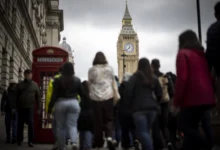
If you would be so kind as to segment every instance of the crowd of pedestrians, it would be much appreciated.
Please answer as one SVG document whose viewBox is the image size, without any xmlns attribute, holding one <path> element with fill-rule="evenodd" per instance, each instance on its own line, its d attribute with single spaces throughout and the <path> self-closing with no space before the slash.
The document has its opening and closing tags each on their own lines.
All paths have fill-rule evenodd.
<svg viewBox="0 0 220 150">
<path fill-rule="evenodd" d="M 217 20 L 209 29 L 207 35 L 207 51 L 202 45 L 198 39 L 196 33 L 191 30 L 187 30 L 180 34 L 178 40 L 179 44 L 176 62 L 176 75 L 171 72 L 165 73 L 160 71 L 161 64 L 159 59 L 150 60 L 146 58 L 141 58 L 138 63 L 137 69 L 133 74 L 125 72 L 122 79 L 118 79 L 103 52 L 96 53 L 92 66 L 88 72 L 88 80 L 83 82 L 76 76 L 73 64 L 68 62 L 62 65 L 58 75 L 50 82 L 47 92 L 46 109 L 48 118 L 53 120 L 52 126 L 54 135 L 56 140 L 53 149 L 56 150 L 66 150 L 66 142 L 69 138 L 73 150 L 83 150 L 100 149 L 104 147 L 106 142 L 108 150 L 114 150 L 120 147 L 125 150 L 133 149 L 138 150 L 212 150 L 213 146 L 213 137 L 210 118 L 210 110 L 215 107 L 217 101 L 220 97 L 220 80 L 219 76 L 220 72 L 219 64 L 220 52 L 220 1 L 215 5 L 215 15 Z M 2 115 L 5 115 L 6 135 L 6 143 L 16 143 L 21 147 L 23 140 L 24 123 L 28 124 L 28 143 L 29 147 L 33 147 L 33 143 L 34 135 L 33 131 L 34 119 L 33 119 L 35 104 L 37 103 L 39 116 L 42 109 L 39 89 L 36 83 L 32 79 L 32 74 L 31 70 L 25 70 L 24 75 L 25 79 L 19 83 L 13 80 L 11 81 L 9 86 L 2 96 L 1 107 Z"/>
</svg>

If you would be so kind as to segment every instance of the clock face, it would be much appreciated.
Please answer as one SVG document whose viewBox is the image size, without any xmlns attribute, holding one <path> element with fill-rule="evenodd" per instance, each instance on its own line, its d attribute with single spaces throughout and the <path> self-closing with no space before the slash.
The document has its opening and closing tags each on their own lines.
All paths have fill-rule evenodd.
<svg viewBox="0 0 220 150">
<path fill-rule="evenodd" d="M 125 43 L 124 50 L 129 53 L 130 53 L 134 51 L 134 47 L 133 44 L 129 43 L 127 43 L 126 45 Z"/>
</svg>

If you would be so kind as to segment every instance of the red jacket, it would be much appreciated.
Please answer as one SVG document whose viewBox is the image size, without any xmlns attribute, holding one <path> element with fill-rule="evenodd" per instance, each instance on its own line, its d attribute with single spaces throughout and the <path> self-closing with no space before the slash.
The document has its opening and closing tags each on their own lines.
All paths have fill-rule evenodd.
<svg viewBox="0 0 220 150">
<path fill-rule="evenodd" d="M 182 108 L 189 108 L 187 107 L 206 105 L 214 106 L 216 102 L 215 103 L 214 89 L 213 89 L 211 73 L 209 71 L 207 62 L 205 57 L 205 53 L 201 50 L 200 50 L 181 49 L 178 53 L 176 63 L 177 74 L 177 78 L 175 88 L 174 106 L 176 106 Z"/>
</svg>

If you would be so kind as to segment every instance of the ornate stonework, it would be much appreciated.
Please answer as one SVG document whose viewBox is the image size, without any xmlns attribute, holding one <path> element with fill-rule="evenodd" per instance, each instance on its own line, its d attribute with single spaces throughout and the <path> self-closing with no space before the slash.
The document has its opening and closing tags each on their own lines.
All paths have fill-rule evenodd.
<svg viewBox="0 0 220 150">
<path fill-rule="evenodd" d="M 8 82 L 10 79 L 21 80 L 23 75 L 23 71 L 28 68 L 31 68 L 32 64 L 32 50 L 33 50 L 47 44 L 49 45 L 56 46 L 59 44 L 59 34 L 63 29 L 63 11 L 55 8 L 50 5 L 54 5 L 52 1 L 59 1 L 57 0 L 0 0 L 0 92 L 8 86 Z M 55 31 L 52 27 L 46 25 L 46 22 L 53 23 L 54 21 L 58 24 Z M 52 19 L 53 18 L 57 18 L 56 20 Z M 46 42 L 50 40 L 50 43 Z M 50 31 L 50 34 L 47 32 Z"/>
<path fill-rule="evenodd" d="M 134 29 L 133 30 L 132 20 L 131 16 L 129 12 L 127 2 L 124 16 L 122 20 L 122 28 L 120 34 L 118 38 L 117 47 L 117 51 L 118 69 L 118 75 L 120 82 L 122 79 L 123 75 L 125 72 L 134 73 L 137 69 L 137 65 L 139 57 L 139 41 L 138 36 Z"/>
</svg>

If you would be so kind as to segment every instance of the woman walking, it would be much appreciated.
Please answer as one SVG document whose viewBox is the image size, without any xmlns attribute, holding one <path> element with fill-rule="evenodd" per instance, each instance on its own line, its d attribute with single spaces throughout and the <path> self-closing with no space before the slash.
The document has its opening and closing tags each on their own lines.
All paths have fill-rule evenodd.
<svg viewBox="0 0 220 150">
<path fill-rule="evenodd" d="M 133 118 L 138 139 L 142 145 L 142 150 L 153 150 L 153 144 L 150 133 L 150 130 L 152 126 L 154 120 L 157 114 L 158 108 L 158 103 L 154 97 L 154 94 L 159 102 L 160 101 L 162 97 L 162 90 L 159 82 L 157 78 L 157 77 L 154 76 L 148 59 L 144 58 L 141 58 L 138 63 L 138 67 L 137 71 L 133 75 L 128 82 L 126 89 L 126 96 L 127 94 L 126 100 L 130 100 L 130 106 L 132 113 Z"/>
<path fill-rule="evenodd" d="M 92 113 L 91 100 L 89 99 L 83 98 L 85 99 L 81 99 L 80 106 L 81 106 L 81 110 L 78 121 L 79 138 L 80 140 L 80 150 L 92 150 L 93 131 Z M 83 83 L 82 84 L 87 94 L 89 95 L 89 92 L 88 81 L 83 81 Z"/>
<path fill-rule="evenodd" d="M 90 89 L 90 97 L 92 101 L 93 108 L 93 112 L 94 142 L 94 148 L 102 148 L 104 144 L 103 135 L 103 131 L 104 131 L 106 139 L 107 139 L 108 147 L 110 150 L 114 150 L 115 148 L 112 138 L 113 134 L 113 118 L 114 112 L 113 101 L 114 93 L 113 86 L 113 82 L 115 82 L 113 69 L 108 63 L 106 59 L 104 54 L 102 52 L 98 52 L 95 57 L 94 61 L 93 62 L 93 66 L 90 70 L 89 68 L 88 77 L 90 85 L 89 87 Z"/>
<path fill-rule="evenodd" d="M 196 35 L 193 31 L 189 30 L 181 34 L 179 38 L 179 48 L 176 65 L 177 73 L 176 85 L 175 86 L 174 108 L 180 108 L 180 124 L 184 133 L 184 137 L 183 148 L 185 150 L 193 150 L 203 148 L 207 150 L 211 150 L 211 145 L 207 144 L 209 143 L 203 139 L 199 132 L 199 124 L 206 112 L 206 111 L 215 106 L 215 100 L 213 87 L 212 82 L 211 75 L 209 71 L 204 51 L 204 49 L 200 43 Z M 207 124 L 209 120 L 206 120 Z"/>
<path fill-rule="evenodd" d="M 54 80 L 53 90 L 52 94 L 52 98 L 49 105 L 48 112 L 50 114 L 51 114 L 53 106 L 55 105 L 55 109 L 54 113 L 56 120 L 56 133 L 57 137 L 56 137 L 58 145 L 59 150 L 66 150 L 66 143 L 65 145 L 66 133 L 67 133 L 70 138 L 73 150 L 77 150 L 78 148 L 76 144 L 77 144 L 77 137 L 78 139 L 77 130 L 77 122 L 80 111 L 80 107 L 78 102 L 77 100 L 77 96 L 78 94 L 82 97 L 86 96 L 83 89 L 80 79 L 75 76 L 74 75 L 74 71 L 73 64 L 69 62 L 68 62 L 63 65 L 62 75 Z"/>
</svg>

